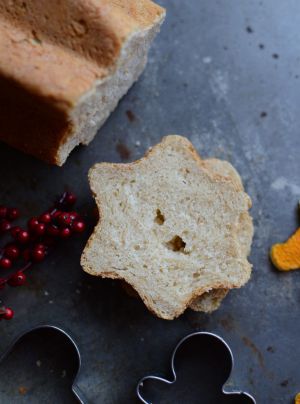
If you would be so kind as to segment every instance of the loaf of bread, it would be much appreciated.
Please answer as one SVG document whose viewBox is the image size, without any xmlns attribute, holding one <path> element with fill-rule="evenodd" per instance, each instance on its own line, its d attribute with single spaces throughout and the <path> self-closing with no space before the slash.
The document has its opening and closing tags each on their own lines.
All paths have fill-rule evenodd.
<svg viewBox="0 0 300 404">
<path fill-rule="evenodd" d="M 119 100 L 137 79 L 145 67 L 148 49 L 164 18 L 165 10 L 149 0 L 1 0 L 0 8 L 0 139 L 8 144 L 53 164 L 62 165 L 74 147 L 80 144 L 88 144 L 116 106 Z"/>
<path fill-rule="evenodd" d="M 188 140 L 179 136 L 168 136 L 159 144 L 149 151 L 143 159 L 129 164 L 98 164 L 91 169 L 89 175 L 90 184 L 100 213 L 100 220 L 85 248 L 81 260 L 84 270 L 92 275 L 123 280 L 134 288 L 149 309 L 158 316 L 165 319 L 172 319 L 178 316 L 190 305 L 198 311 L 197 305 L 205 307 L 219 303 L 229 289 L 241 287 L 248 281 L 251 273 L 251 266 L 247 259 L 249 247 L 252 237 L 252 222 L 248 212 L 251 205 L 250 199 L 244 191 L 238 176 L 230 165 L 216 160 L 202 160 Z"/>
</svg>

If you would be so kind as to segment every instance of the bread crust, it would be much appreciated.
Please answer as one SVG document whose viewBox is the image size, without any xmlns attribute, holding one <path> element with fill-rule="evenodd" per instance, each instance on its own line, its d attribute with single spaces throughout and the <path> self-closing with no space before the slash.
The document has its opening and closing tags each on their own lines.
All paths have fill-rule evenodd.
<svg viewBox="0 0 300 404">
<path fill-rule="evenodd" d="M 87 143 L 91 140 L 121 97 L 137 78 L 143 69 L 148 48 L 165 15 L 164 9 L 149 0 L 71 0 L 61 1 L 57 0 L 2 0 L 0 4 L 0 79 L 2 83 L 0 99 L 1 114 L 0 131 L 0 139 L 17 148 L 53 164 L 62 165 L 71 150 L 61 151 L 67 140 L 82 129 L 77 127 L 82 120 L 87 121 L 88 117 L 76 117 L 81 112 L 80 105 L 97 90 L 101 92 L 101 85 L 120 71 L 123 77 L 118 77 L 118 82 L 127 80 L 126 84 L 119 92 L 114 88 L 117 84 L 112 82 L 110 92 L 114 93 L 104 116 L 88 128 L 93 133 L 71 144 Z M 123 52 L 136 35 L 140 37 L 140 49 L 133 43 L 126 56 Z M 132 65 L 124 65 L 124 60 L 130 58 L 136 59 Z M 130 69 L 131 76 L 126 79 L 125 69 Z M 100 103 L 101 95 L 94 102 Z M 108 89 L 102 96 L 107 97 Z"/>
<path fill-rule="evenodd" d="M 173 307 L 171 311 L 167 313 L 157 307 L 149 294 L 149 290 L 145 290 L 142 286 L 132 280 L 126 271 L 115 270 L 110 267 L 104 267 L 97 262 L 96 250 L 101 252 L 101 245 L 100 236 L 105 226 L 103 223 L 106 213 L 104 208 L 100 189 L 98 188 L 97 176 L 103 174 L 106 169 L 110 170 L 111 176 L 117 176 L 122 174 L 123 179 L 134 170 L 140 169 L 148 159 L 155 157 L 156 153 L 160 151 L 164 152 L 171 144 L 174 149 L 185 150 L 186 158 L 194 161 L 201 171 L 205 172 L 205 175 L 210 178 L 213 183 L 218 184 L 224 184 L 238 194 L 243 195 L 245 206 L 247 206 L 245 213 L 251 206 L 251 200 L 241 189 L 241 183 L 213 172 L 207 166 L 205 162 L 200 157 L 192 145 L 187 139 L 180 136 L 173 135 L 163 138 L 162 142 L 148 151 L 143 158 L 129 164 L 116 164 L 106 163 L 96 164 L 89 172 L 89 179 L 91 188 L 98 207 L 100 220 L 86 246 L 81 258 L 81 264 L 84 270 L 92 275 L 105 278 L 120 279 L 130 284 L 140 296 L 149 310 L 159 317 L 169 320 L 179 316 L 195 299 L 212 289 L 226 289 L 237 288 L 249 280 L 251 270 L 251 266 L 247 261 L 245 256 L 238 259 L 243 262 L 243 271 L 242 278 L 237 281 L 231 279 L 219 281 L 217 279 L 208 286 L 204 287 L 199 287 L 195 286 L 193 290 L 187 294 L 179 307 Z M 238 241 L 236 235 L 236 248 L 238 252 Z M 237 229 L 238 222 L 232 228 Z"/>
</svg>

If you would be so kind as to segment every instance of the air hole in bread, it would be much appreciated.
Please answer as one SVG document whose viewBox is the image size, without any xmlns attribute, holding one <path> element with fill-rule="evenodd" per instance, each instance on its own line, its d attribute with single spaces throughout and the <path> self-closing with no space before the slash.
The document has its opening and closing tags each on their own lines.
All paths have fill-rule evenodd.
<svg viewBox="0 0 300 404">
<path fill-rule="evenodd" d="M 31 31 L 33 38 L 33 40 L 35 44 L 42 44 L 42 42 L 40 38 L 38 36 L 36 31 L 34 30 Z"/>
<path fill-rule="evenodd" d="M 194 274 L 193 272 L 193 278 L 195 278 L 195 279 L 200 277 L 200 273 L 199 272 L 195 272 Z"/>
<path fill-rule="evenodd" d="M 180 236 L 176 235 L 170 241 L 166 243 L 167 248 L 175 252 L 185 252 L 185 251 L 186 244 Z"/>
<path fill-rule="evenodd" d="M 163 214 L 161 213 L 160 209 L 157 209 L 156 212 L 155 223 L 160 224 L 158 225 L 163 225 L 164 221 L 165 223 L 165 218 Z"/>
<path fill-rule="evenodd" d="M 135 245 L 134 248 L 136 251 L 140 250 L 140 246 L 139 245 Z"/>
</svg>

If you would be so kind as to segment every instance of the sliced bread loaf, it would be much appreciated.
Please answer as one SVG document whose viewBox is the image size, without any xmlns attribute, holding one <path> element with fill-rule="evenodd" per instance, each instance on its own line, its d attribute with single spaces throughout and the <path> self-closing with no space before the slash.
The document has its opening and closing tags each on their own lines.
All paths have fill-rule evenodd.
<svg viewBox="0 0 300 404">
<path fill-rule="evenodd" d="M 238 233 L 241 215 L 247 214 L 252 202 L 238 183 L 227 177 L 216 173 L 200 158 L 190 142 L 185 138 L 178 136 L 167 136 L 159 144 L 149 151 L 143 159 L 130 164 L 97 164 L 90 170 L 89 177 L 90 183 L 100 214 L 100 220 L 83 253 L 81 263 L 85 271 L 93 275 L 109 278 L 123 279 L 135 289 L 149 309 L 158 316 L 167 319 L 172 319 L 178 316 L 199 296 L 214 289 L 228 289 L 240 287 L 248 281 L 251 273 L 251 266 L 241 251 Z"/>
<path fill-rule="evenodd" d="M 52 0 L 48 1 L 34 0 L 1 0 L 0 5 L 0 105 L 1 116 L 0 123 L 0 140 L 50 163 L 62 165 L 74 147 L 80 144 L 88 144 L 116 106 L 119 100 L 139 77 L 145 66 L 150 45 L 165 16 L 165 10 L 149 0 Z"/>
</svg>

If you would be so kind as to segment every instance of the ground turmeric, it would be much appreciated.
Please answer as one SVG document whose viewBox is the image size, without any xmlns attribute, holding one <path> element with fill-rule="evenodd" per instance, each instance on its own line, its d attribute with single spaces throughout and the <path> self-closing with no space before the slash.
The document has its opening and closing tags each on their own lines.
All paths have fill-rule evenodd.
<svg viewBox="0 0 300 404">
<path fill-rule="evenodd" d="M 277 244 L 273 245 L 270 252 L 270 256 L 273 263 L 279 270 L 283 271 L 287 271 L 291 270 L 300 269 L 300 227 L 285 243 L 281 244 Z M 300 395 L 299 397 L 299 404 L 300 404 Z"/>
<path fill-rule="evenodd" d="M 295 404 L 300 404 L 300 393 L 298 393 L 295 398 Z"/>
</svg>

